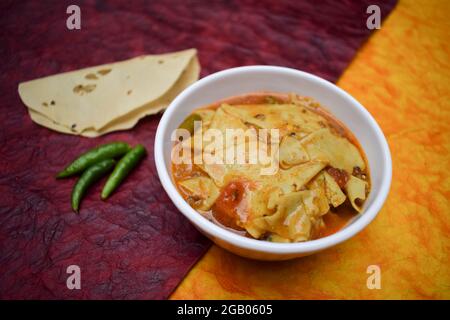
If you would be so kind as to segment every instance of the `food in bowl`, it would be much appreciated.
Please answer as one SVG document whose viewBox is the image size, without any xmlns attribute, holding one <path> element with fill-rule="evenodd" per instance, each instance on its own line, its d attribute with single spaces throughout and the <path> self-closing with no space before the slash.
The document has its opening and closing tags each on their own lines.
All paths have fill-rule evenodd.
<svg viewBox="0 0 450 320">
<path fill-rule="evenodd" d="M 300 242 L 321 238 L 336 232 L 346 225 L 361 210 L 369 194 L 371 185 L 368 164 L 363 150 L 350 130 L 317 102 L 310 98 L 292 94 L 261 92 L 229 98 L 195 110 L 180 124 L 179 130 L 172 135 L 174 142 L 172 149 L 172 177 L 181 195 L 197 212 L 218 225 L 246 237 L 274 242 Z"/>
</svg>

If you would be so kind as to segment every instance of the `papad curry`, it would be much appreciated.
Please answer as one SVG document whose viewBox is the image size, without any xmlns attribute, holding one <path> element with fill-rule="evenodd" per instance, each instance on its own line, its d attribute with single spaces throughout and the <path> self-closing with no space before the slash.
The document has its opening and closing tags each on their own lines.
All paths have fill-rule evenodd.
<svg viewBox="0 0 450 320">
<path fill-rule="evenodd" d="M 369 170 L 364 152 L 353 134 L 329 112 L 313 99 L 293 94 L 266 93 L 262 92 L 231 98 L 194 110 L 184 123 L 195 120 L 194 124 L 174 141 L 172 156 L 187 152 L 192 161 L 172 161 L 173 178 L 181 195 L 200 214 L 222 227 L 250 238 L 278 242 L 300 242 L 320 238 L 336 232 L 362 211 L 370 190 Z M 263 173 L 271 161 L 277 164 L 275 171 Z M 251 161 L 254 155 L 260 156 L 262 151 L 266 152 L 264 161 Z M 239 152 L 233 153 L 233 158 L 227 158 L 230 149 L 237 149 L 243 145 Z M 235 134 L 230 138 L 229 133 L 243 133 L 242 139 Z M 251 146 L 258 146 L 258 152 L 252 152 Z M 215 162 L 204 160 L 214 158 Z M 224 140 L 217 146 L 222 136 Z M 234 161 L 239 158 L 244 161 Z"/>
</svg>

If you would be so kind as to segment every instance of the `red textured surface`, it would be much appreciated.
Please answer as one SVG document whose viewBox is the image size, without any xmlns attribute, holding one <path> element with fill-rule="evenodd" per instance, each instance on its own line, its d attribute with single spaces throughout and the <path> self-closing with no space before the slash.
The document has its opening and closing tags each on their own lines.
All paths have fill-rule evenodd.
<svg viewBox="0 0 450 320">
<path fill-rule="evenodd" d="M 2 59 L 0 69 L 0 298 L 75 299 L 164 299 L 170 294 L 189 269 L 209 247 L 209 241 L 202 237 L 174 207 L 160 185 L 153 160 L 153 142 L 159 116 L 145 118 L 131 131 L 111 134 L 97 139 L 90 139 L 59 134 L 38 126 L 31 121 L 17 93 L 17 83 L 51 74 L 128 58 L 141 54 L 160 53 L 195 47 L 199 52 L 203 75 L 234 66 L 257 64 L 281 65 L 309 71 L 332 81 L 336 80 L 370 32 L 365 28 L 367 4 L 379 3 L 385 16 L 396 1 L 320 1 L 298 1 L 36 1 L 2 1 L 0 5 L 0 52 Z M 124 140 L 132 144 L 143 143 L 149 151 L 148 157 L 107 203 L 99 200 L 101 183 L 92 189 L 83 202 L 80 216 L 70 210 L 70 193 L 75 180 L 54 181 L 54 174 L 83 150 L 111 140 Z M 82 30 L 69 32 L 66 27 L 66 9 L 69 4 L 79 4 L 82 12 Z M 66 285 L 66 268 L 73 263 L 81 267 L 81 290 L 67 290 Z"/>
</svg>

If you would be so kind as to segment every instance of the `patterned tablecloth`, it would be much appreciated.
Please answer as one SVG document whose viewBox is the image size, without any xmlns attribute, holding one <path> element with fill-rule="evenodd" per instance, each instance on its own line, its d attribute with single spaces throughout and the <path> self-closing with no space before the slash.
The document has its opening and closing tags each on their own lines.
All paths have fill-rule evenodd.
<svg viewBox="0 0 450 320">
<path fill-rule="evenodd" d="M 367 16 L 364 9 L 370 4 L 380 4 L 384 18 L 396 1 L 321 1 L 318 7 L 314 1 L 216 1 L 212 2 L 190 1 L 1 1 L 0 6 L 0 52 L 2 56 L 0 67 L 0 123 L 0 298 L 159 298 L 167 298 L 193 265 L 210 247 L 210 242 L 199 234 L 175 208 L 161 188 L 153 161 L 153 142 L 159 116 L 144 118 L 134 130 L 90 139 L 59 134 L 33 124 L 16 92 L 19 82 L 51 74 L 145 54 L 167 52 L 193 47 L 199 50 L 203 76 L 230 67 L 253 64 L 272 64 L 304 69 L 336 82 L 370 32 L 365 26 Z M 450 298 L 449 247 L 449 115 L 450 75 L 448 38 L 450 6 L 448 1 L 401 1 L 380 29 L 359 52 L 338 83 L 366 106 L 385 132 L 391 148 L 394 168 L 392 189 L 387 202 L 377 219 L 363 232 L 340 246 L 306 258 L 280 263 L 256 262 L 237 257 L 213 246 L 181 283 L 171 298 Z M 54 181 L 53 174 L 80 152 L 97 144 L 118 139 L 145 145 L 149 151 L 148 158 L 109 201 L 104 203 L 99 200 L 100 184 L 89 192 L 79 216 L 70 211 L 69 199 L 74 180 Z M 78 4 L 82 11 L 82 30 L 69 32 L 65 26 L 68 4 Z M 68 290 L 66 286 L 66 267 L 73 264 L 79 265 L 82 272 L 82 290 Z M 382 276 L 382 290 L 369 290 L 366 286 L 368 265 L 379 265 Z"/>
</svg>

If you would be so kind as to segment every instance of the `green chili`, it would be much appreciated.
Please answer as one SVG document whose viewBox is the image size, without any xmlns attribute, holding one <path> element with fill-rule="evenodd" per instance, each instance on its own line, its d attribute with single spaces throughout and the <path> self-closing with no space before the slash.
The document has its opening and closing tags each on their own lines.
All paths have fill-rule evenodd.
<svg viewBox="0 0 450 320">
<path fill-rule="evenodd" d="M 194 133 L 195 127 L 195 122 L 197 121 L 201 121 L 202 119 L 200 115 L 194 113 L 190 115 L 180 124 L 179 129 L 185 129 L 189 131 L 191 135 Z"/>
<path fill-rule="evenodd" d="M 65 178 L 76 174 L 81 172 L 87 168 L 103 160 L 108 159 L 115 158 L 123 155 L 128 152 L 130 148 L 128 144 L 123 142 L 114 142 L 102 145 L 88 151 L 80 156 L 64 169 L 64 170 L 57 174 L 56 178 Z"/>
<path fill-rule="evenodd" d="M 131 150 L 122 157 L 115 167 L 113 171 L 107 181 L 103 189 L 101 194 L 101 198 L 104 199 L 108 198 L 112 192 L 116 189 L 132 170 L 142 159 L 145 156 L 146 152 L 145 148 L 141 145 L 137 145 L 136 147 Z"/>
<path fill-rule="evenodd" d="M 72 209 L 76 212 L 78 212 L 80 203 L 82 198 L 89 187 L 107 173 L 111 170 L 116 162 L 112 159 L 107 159 L 91 166 L 86 169 L 78 180 L 72 191 L 72 200 L 71 198 L 72 205 Z"/>
</svg>

